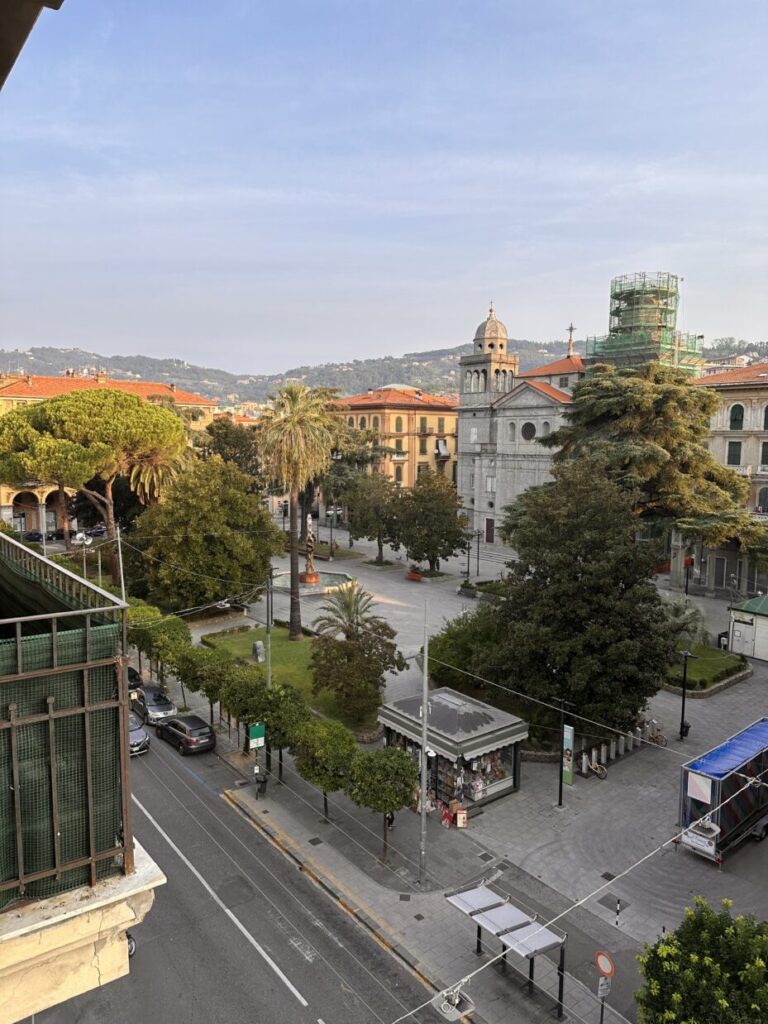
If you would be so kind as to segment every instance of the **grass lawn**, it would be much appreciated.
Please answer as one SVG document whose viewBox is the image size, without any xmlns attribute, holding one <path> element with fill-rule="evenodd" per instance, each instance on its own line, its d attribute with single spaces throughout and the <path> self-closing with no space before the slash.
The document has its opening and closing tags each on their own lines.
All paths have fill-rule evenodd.
<svg viewBox="0 0 768 1024">
<path fill-rule="evenodd" d="M 335 719 L 354 730 L 368 730 L 376 727 L 375 713 L 363 722 L 353 721 L 337 701 L 333 693 L 325 691 L 317 695 L 312 694 L 312 677 L 310 668 L 311 638 L 305 637 L 298 641 L 289 641 L 286 627 L 272 626 L 272 672 L 273 680 L 291 685 L 300 690 L 309 704 L 323 716 Z M 203 639 L 206 645 L 226 650 L 236 658 L 252 661 L 252 644 L 257 640 L 265 641 L 265 627 L 260 627 L 234 633 L 208 633 Z"/>
<path fill-rule="evenodd" d="M 723 679 L 735 674 L 746 667 L 746 661 L 741 656 L 732 654 L 713 647 L 699 645 L 692 648 L 691 653 L 697 657 L 688 659 L 687 685 L 693 688 L 705 689 Z M 682 659 L 668 670 L 668 680 L 672 685 L 681 686 L 683 667 Z"/>
</svg>

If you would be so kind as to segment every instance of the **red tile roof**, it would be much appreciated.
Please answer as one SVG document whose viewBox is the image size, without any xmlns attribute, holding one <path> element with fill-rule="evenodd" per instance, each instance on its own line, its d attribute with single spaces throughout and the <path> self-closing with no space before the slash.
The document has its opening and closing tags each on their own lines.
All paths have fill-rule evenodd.
<svg viewBox="0 0 768 1024">
<path fill-rule="evenodd" d="M 714 385 L 737 385 L 745 383 L 751 383 L 768 385 L 768 362 L 762 362 L 743 367 L 736 367 L 730 370 L 693 379 L 694 384 L 707 386 Z"/>
<path fill-rule="evenodd" d="M 245 415 L 228 412 L 222 412 L 214 415 L 214 419 L 220 419 L 225 418 L 237 425 L 241 425 L 245 426 L 254 425 L 258 422 L 258 418 Z"/>
<path fill-rule="evenodd" d="M 338 405 L 351 409 L 379 408 L 384 407 L 410 409 L 431 409 L 437 411 L 456 411 L 458 403 L 455 398 L 446 396 L 437 396 L 412 388 L 387 387 L 344 398 L 338 400 Z"/>
<path fill-rule="evenodd" d="M 528 378 L 546 376 L 550 376 L 560 374 L 583 373 L 585 368 L 582 358 L 578 355 L 574 354 L 525 372 L 519 375 L 520 378 Z"/>
<path fill-rule="evenodd" d="M 5 377 L 0 374 L 0 399 L 9 398 L 20 399 L 41 400 L 84 390 L 101 390 L 110 389 L 119 390 L 146 399 L 158 396 L 167 397 L 182 405 L 191 405 L 205 407 L 216 407 L 217 402 L 164 383 L 153 382 L 117 380 L 104 377 L 66 376 L 45 376 Z"/>
<path fill-rule="evenodd" d="M 520 382 L 526 384 L 540 393 L 554 399 L 563 404 L 568 404 L 572 403 L 572 399 L 571 395 L 545 382 L 527 380 Z"/>
</svg>

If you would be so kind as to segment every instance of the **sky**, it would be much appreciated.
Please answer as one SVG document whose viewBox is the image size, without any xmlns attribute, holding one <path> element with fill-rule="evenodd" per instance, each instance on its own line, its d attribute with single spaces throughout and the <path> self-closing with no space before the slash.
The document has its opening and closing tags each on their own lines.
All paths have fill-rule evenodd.
<svg viewBox="0 0 768 1024">
<path fill-rule="evenodd" d="M 649 0 L 640 5 L 593 0 L 269 0 L 66 0 L 59 12 L 44 9 L 0 97 L 0 347 L 55 345 L 109 354 L 171 356 L 240 373 L 278 372 L 289 367 L 457 345 L 469 341 L 492 300 L 511 337 L 543 341 L 564 337 L 572 320 L 578 338 L 607 331 L 610 277 L 637 271 L 670 271 L 684 277 L 679 327 L 707 336 L 768 340 L 768 89 L 765 71 L 768 13 L 765 1 Z"/>
</svg>

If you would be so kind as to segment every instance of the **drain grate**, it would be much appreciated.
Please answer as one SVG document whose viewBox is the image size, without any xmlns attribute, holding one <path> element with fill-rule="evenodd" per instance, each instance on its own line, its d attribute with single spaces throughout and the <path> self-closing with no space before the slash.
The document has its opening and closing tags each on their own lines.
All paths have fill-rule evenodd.
<svg viewBox="0 0 768 1024">
<path fill-rule="evenodd" d="M 414 919 L 418 921 L 422 921 L 424 919 L 424 915 L 419 913 L 415 915 L 414 914 Z"/>
<path fill-rule="evenodd" d="M 487 862 L 493 860 L 493 856 L 486 852 L 485 852 L 478 855 L 483 862 Z"/>
<path fill-rule="evenodd" d="M 510 861 L 504 859 L 497 865 L 498 871 L 505 871 L 509 869 L 512 865 Z"/>
<path fill-rule="evenodd" d="M 410 894 L 400 894 L 399 899 L 404 902 L 410 901 L 411 897 Z"/>
<path fill-rule="evenodd" d="M 318 837 L 314 837 L 308 841 L 310 845 L 311 845 L 315 846 L 323 844 L 323 840 Z"/>
<path fill-rule="evenodd" d="M 604 872 L 601 876 L 604 880 L 609 881 L 613 881 L 616 877 L 614 873 L 608 872 Z"/>
<path fill-rule="evenodd" d="M 608 893 L 597 901 L 600 905 L 611 911 L 615 911 L 616 909 L 618 897 L 616 895 Z M 622 913 L 632 905 L 627 901 L 621 898 L 620 910 Z"/>
</svg>

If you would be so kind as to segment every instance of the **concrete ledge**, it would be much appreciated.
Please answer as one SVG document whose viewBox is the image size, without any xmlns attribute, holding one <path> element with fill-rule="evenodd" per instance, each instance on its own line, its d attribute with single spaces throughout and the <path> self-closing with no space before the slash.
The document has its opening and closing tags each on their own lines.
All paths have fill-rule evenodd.
<svg viewBox="0 0 768 1024">
<path fill-rule="evenodd" d="M 713 685 L 706 689 L 693 689 L 689 687 L 686 688 L 686 697 L 689 699 L 703 699 L 711 697 L 749 678 L 753 673 L 753 669 L 749 666 L 748 668 Z M 682 688 L 665 683 L 661 686 L 665 691 L 682 696 Z"/>
<path fill-rule="evenodd" d="M 0 914 L 0 946 L 2 950 L 0 969 L 0 1024 L 13 1024 L 45 1009 L 124 976 L 129 972 L 125 931 L 143 921 L 154 900 L 154 888 L 165 883 L 165 876 L 140 845 L 135 845 L 135 871 L 130 875 L 110 878 L 92 887 L 81 887 L 48 899 L 14 907 Z"/>
</svg>

